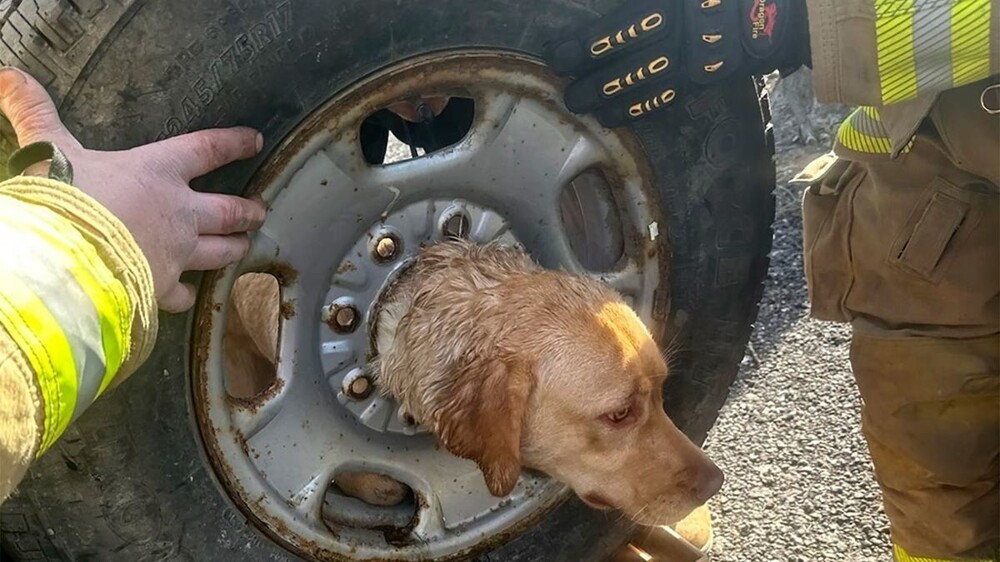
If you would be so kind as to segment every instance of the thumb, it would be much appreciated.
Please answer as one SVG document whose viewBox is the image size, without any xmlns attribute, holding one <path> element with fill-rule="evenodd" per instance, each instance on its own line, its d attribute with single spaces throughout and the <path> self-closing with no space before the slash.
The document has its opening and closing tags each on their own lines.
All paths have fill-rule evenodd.
<svg viewBox="0 0 1000 562">
<path fill-rule="evenodd" d="M 76 141 L 63 125 L 51 98 L 43 87 L 31 76 L 13 67 L 2 67 L 0 71 L 0 111 L 10 122 L 17 135 L 19 146 L 25 146 L 34 142 L 45 140 L 64 145 L 68 143 L 76 145 Z"/>
</svg>

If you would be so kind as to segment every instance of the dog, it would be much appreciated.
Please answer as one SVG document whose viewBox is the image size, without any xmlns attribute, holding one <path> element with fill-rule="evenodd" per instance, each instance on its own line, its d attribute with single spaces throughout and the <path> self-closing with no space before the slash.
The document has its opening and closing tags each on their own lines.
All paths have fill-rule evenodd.
<svg viewBox="0 0 1000 562">
<path fill-rule="evenodd" d="M 492 495 L 509 495 L 524 468 L 538 470 L 569 486 L 587 505 L 600 510 L 616 509 L 640 525 L 665 525 L 675 523 L 715 494 L 723 483 L 723 473 L 670 420 L 663 410 L 662 387 L 669 368 L 645 325 L 616 291 L 591 278 L 542 269 L 520 250 L 493 243 L 480 245 L 458 239 L 427 246 L 381 298 L 375 325 L 375 371 L 379 390 L 396 399 L 405 413 L 432 433 L 448 452 L 476 462 Z M 227 353 L 249 353 L 257 358 L 226 361 L 233 368 L 266 364 L 272 354 L 237 349 L 251 341 L 275 346 L 277 334 L 253 336 L 254 331 L 275 331 L 277 322 L 266 326 L 267 315 L 254 310 L 263 302 L 259 280 L 245 275 L 234 287 L 230 315 L 240 315 L 226 325 Z M 388 477 L 356 473 L 337 476 L 337 485 L 347 494 L 377 506 L 400 501 L 406 490 L 393 490 Z"/>
</svg>

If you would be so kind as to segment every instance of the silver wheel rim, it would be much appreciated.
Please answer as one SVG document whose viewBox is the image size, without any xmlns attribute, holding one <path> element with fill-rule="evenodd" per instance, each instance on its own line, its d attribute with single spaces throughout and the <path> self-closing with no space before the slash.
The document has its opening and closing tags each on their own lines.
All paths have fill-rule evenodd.
<svg viewBox="0 0 1000 562">
<path fill-rule="evenodd" d="M 207 277 L 195 322 L 193 385 L 196 416 L 210 462 L 226 494 L 264 533 L 305 558 L 418 560 L 459 558 L 503 543 L 568 497 L 565 486 L 527 470 L 509 498 L 491 497 L 475 464 L 438 450 L 431 436 L 408 424 L 393 402 L 375 394 L 359 400 L 344 393 L 352 378 L 364 373 L 371 351 L 370 332 L 378 294 L 425 242 L 443 239 L 442 224 L 457 213 L 469 220 L 469 238 L 479 242 L 497 239 L 523 246 L 544 266 L 595 276 L 620 290 L 650 327 L 663 304 L 656 289 L 665 282 L 656 191 L 638 144 L 629 134 L 607 131 L 588 118 L 571 117 L 559 101 L 560 82 L 535 61 L 509 52 L 465 51 L 429 55 L 406 61 L 359 83 L 321 107 L 294 130 L 257 174 L 250 191 L 262 193 L 270 208 L 266 226 L 254 236 L 248 256 L 237 265 Z M 229 294 L 236 278 L 246 272 L 272 272 L 281 282 L 282 307 L 276 384 L 251 400 L 233 400 L 227 395 L 221 346 Z M 416 93 L 459 95 L 475 100 L 475 117 L 469 133 L 457 144 L 418 158 L 385 166 L 365 163 L 358 142 L 359 123 L 374 110 Z M 583 267 L 559 211 L 559 195 L 571 180 L 594 168 L 608 177 L 624 240 L 621 260 L 608 271 L 592 272 Z M 417 516 L 394 538 L 380 531 L 331 524 L 323 511 L 364 512 L 367 504 L 328 494 L 329 483 L 344 470 L 379 472 L 409 485 L 417 499 Z M 329 327 L 334 305 L 352 305 L 360 316 L 355 329 L 344 334 Z M 393 260 L 374 260 L 372 244 L 388 233 L 401 248 Z"/>
</svg>

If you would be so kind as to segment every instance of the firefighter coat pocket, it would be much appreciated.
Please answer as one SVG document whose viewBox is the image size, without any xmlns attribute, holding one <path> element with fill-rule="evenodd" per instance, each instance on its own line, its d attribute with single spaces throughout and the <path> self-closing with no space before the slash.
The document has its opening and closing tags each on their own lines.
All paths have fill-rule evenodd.
<svg viewBox="0 0 1000 562">
<path fill-rule="evenodd" d="M 905 189 L 908 184 L 890 182 L 894 174 L 876 175 L 869 166 L 869 177 L 882 177 L 882 183 L 864 182 L 853 201 L 851 252 L 854 280 L 844 306 L 853 316 L 862 315 L 880 320 L 883 325 L 896 327 L 937 326 L 938 335 L 995 333 L 1000 323 L 998 316 L 1000 298 L 1000 227 L 997 222 L 1000 206 L 995 188 L 982 180 L 934 177 L 922 188 Z"/>
<path fill-rule="evenodd" d="M 937 283 L 941 278 L 948 265 L 945 259 L 945 250 L 957 236 L 961 242 L 960 229 L 970 213 L 970 202 L 958 194 L 956 188 L 943 179 L 938 178 L 931 185 L 927 198 L 919 205 L 895 240 L 887 258 L 890 263 L 931 283 Z"/>
<path fill-rule="evenodd" d="M 851 319 L 845 307 L 846 298 L 853 283 L 850 244 L 850 232 L 852 224 L 852 204 L 856 191 L 866 174 L 862 165 L 845 160 L 837 159 L 822 167 L 811 177 L 800 176 L 794 181 L 809 184 L 803 195 L 803 234 L 804 264 L 812 315 L 820 320 L 847 321 Z"/>
</svg>

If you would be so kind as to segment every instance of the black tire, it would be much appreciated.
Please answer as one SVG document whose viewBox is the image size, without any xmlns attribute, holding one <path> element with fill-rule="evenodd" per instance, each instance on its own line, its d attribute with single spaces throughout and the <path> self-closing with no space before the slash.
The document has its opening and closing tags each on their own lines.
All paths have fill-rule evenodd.
<svg viewBox="0 0 1000 562">
<path fill-rule="evenodd" d="M 198 0 L 0 0 L 0 63 L 22 67 L 41 80 L 54 96 L 68 125 L 88 147 L 123 148 L 201 127 L 242 124 L 263 130 L 269 151 L 310 112 L 336 92 L 375 70 L 416 54 L 457 47 L 493 47 L 538 55 L 544 41 L 555 33 L 594 16 L 592 11 L 562 0 L 534 0 L 529 7 L 489 0 L 438 0 L 431 3 L 378 0 Z M 37 461 L 15 495 L 2 506 L 0 544 L 14 560 L 283 560 L 295 558 L 257 534 L 216 485 L 193 422 L 187 358 L 190 317 L 163 316 L 158 348 L 143 370 L 88 411 L 47 454 Z M 670 312 L 664 323 L 673 356 L 666 403 L 671 416 L 694 440 L 703 440 L 725 399 L 748 340 L 767 267 L 773 214 L 774 167 L 766 104 L 751 81 L 700 93 L 633 127 L 655 171 L 669 219 L 670 292 Z M 625 540 L 625 527 L 572 499 L 527 532 L 478 559 L 603 561 Z M 216 172 L 211 184 L 233 194 L 242 190 L 263 157 Z M 7 125 L 2 148 L 7 153 L 15 145 Z M 619 0 L 592 2 L 603 13 Z"/>
</svg>

